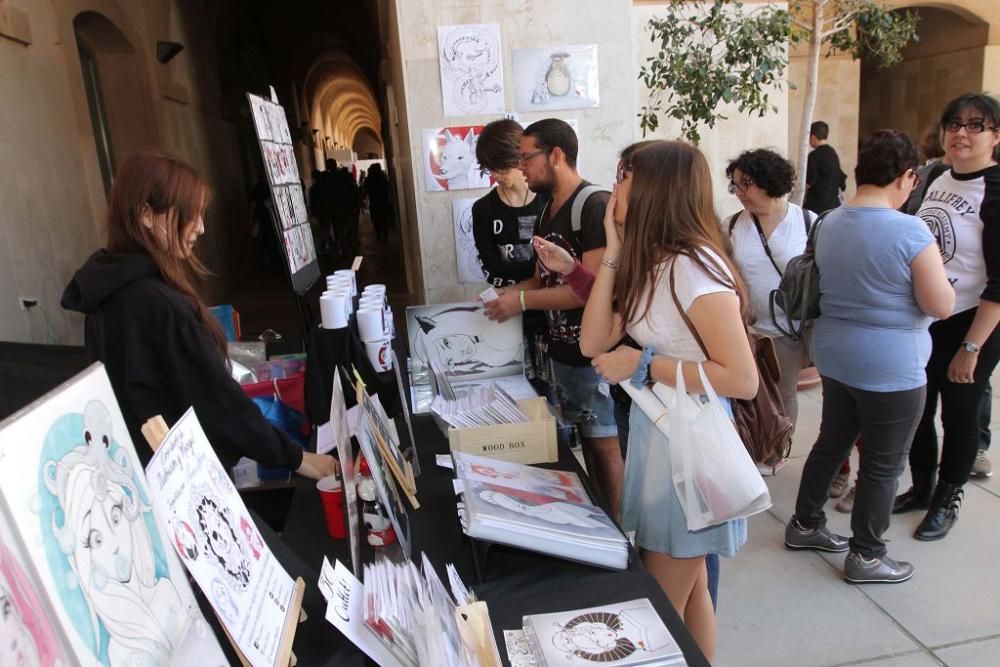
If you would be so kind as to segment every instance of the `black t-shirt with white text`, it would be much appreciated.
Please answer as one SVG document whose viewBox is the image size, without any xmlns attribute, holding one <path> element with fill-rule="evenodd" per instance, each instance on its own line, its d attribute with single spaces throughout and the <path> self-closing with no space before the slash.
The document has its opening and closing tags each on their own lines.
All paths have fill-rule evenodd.
<svg viewBox="0 0 1000 667">
<path fill-rule="evenodd" d="M 609 192 L 596 192 L 589 197 L 582 209 L 579 232 L 573 233 L 571 214 L 573 203 L 580 191 L 591 183 L 584 181 L 553 216 L 549 217 L 547 212 L 540 220 L 536 234 L 568 250 L 575 259 L 582 260 L 584 252 L 605 247 L 606 241 L 603 220 L 610 196 Z M 549 355 L 554 360 L 570 366 L 586 366 L 590 361 L 580 353 L 579 345 L 583 308 L 547 312 L 548 330 L 545 337 Z M 564 285 L 563 277 L 556 273 L 550 273 L 543 265 L 538 264 L 543 289 Z"/>
<path fill-rule="evenodd" d="M 475 202 L 472 207 L 473 235 L 480 264 L 487 282 L 494 287 L 506 287 L 530 278 L 535 272 L 535 255 L 531 241 L 540 214 L 549 200 L 547 195 L 539 194 L 526 206 L 512 207 L 502 201 L 496 187 L 487 194 Z"/>
</svg>

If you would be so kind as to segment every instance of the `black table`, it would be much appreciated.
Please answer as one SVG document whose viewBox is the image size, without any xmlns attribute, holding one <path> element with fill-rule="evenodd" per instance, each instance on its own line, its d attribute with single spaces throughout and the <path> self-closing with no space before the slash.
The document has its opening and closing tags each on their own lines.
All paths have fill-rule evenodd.
<svg viewBox="0 0 1000 667">
<path fill-rule="evenodd" d="M 490 548 L 481 583 L 477 583 L 470 541 L 461 531 L 457 514 L 452 471 L 435 465 L 435 455 L 449 453 L 447 441 L 430 418 L 414 416 L 413 425 L 422 473 L 417 479 L 419 510 L 409 509 L 413 558 L 425 552 L 445 581 L 445 564 L 453 563 L 465 582 L 488 607 L 502 658 L 507 665 L 502 630 L 520 628 L 525 614 L 557 612 L 647 597 L 671 631 L 691 667 L 709 665 L 653 576 L 643 568 L 634 550 L 629 568 L 624 571 L 610 571 L 499 545 Z M 328 536 L 319 498 L 313 482 L 299 478 L 282 538 L 303 562 L 318 571 L 324 556 L 350 565 L 348 540 L 335 540 Z M 588 486 L 589 480 L 564 442 L 559 445 L 559 462 L 548 467 L 576 471 Z M 363 543 L 362 558 L 373 556 Z M 332 625 L 326 624 L 327 632 L 340 635 Z M 317 581 L 306 578 L 307 587 L 315 587 Z M 300 636 L 295 643 L 310 641 L 307 636 Z M 346 657 L 341 650 L 339 665 Z"/>
</svg>

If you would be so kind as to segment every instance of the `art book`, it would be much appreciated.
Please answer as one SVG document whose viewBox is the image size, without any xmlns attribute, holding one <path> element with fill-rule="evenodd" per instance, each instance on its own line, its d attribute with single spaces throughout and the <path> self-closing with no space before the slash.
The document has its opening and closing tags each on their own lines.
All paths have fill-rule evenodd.
<svg viewBox="0 0 1000 667">
<path fill-rule="evenodd" d="M 158 514 L 168 526 L 172 544 L 190 573 L 211 603 L 220 620 L 240 650 L 254 667 L 275 665 L 279 657 L 286 620 L 294 612 L 293 622 L 298 623 L 298 609 L 292 604 L 295 584 L 270 551 L 250 516 L 236 489 L 211 446 L 193 410 L 189 409 L 173 426 L 160 445 L 147 467 L 150 489 Z"/>
<path fill-rule="evenodd" d="M 460 479 L 498 484 L 508 487 L 578 503 L 590 503 L 590 498 L 577 474 L 570 471 L 545 469 L 456 451 L 451 453 L 455 464 L 456 474 Z"/>
<path fill-rule="evenodd" d="M 227 665 L 225 657 L 199 609 L 183 569 L 171 546 L 175 537 L 155 509 L 149 488 L 103 365 L 97 363 L 0 424 L 0 488 L 3 522 L 7 524 L 0 556 L 0 572 L 15 604 L 17 630 L 24 639 L 25 664 L 53 665 L 61 663 L 87 665 Z M 38 663 L 26 659 L 38 655 Z M 44 619 L 43 609 L 52 614 Z"/>
<path fill-rule="evenodd" d="M 683 655 L 674 639 L 648 599 L 635 600 L 572 611 L 524 616 L 523 628 L 537 665 L 553 667 L 567 665 L 599 665 L 613 667 L 663 666 L 684 663 Z"/>
</svg>

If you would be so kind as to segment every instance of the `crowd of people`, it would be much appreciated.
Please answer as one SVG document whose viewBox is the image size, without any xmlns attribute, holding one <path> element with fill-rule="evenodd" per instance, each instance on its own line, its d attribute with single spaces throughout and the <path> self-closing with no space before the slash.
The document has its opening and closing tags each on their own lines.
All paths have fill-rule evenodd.
<svg viewBox="0 0 1000 667">
<path fill-rule="evenodd" d="M 969 93 L 949 102 L 923 142 L 923 160 L 915 140 L 899 130 L 881 130 L 861 141 L 855 173 L 855 194 L 845 201 L 846 180 L 824 122 L 813 123 L 803 206 L 787 201 L 795 179 L 795 167 L 777 152 L 759 147 L 736 156 L 724 171 L 741 209 L 721 219 L 716 214 L 709 163 L 697 148 L 679 141 L 643 141 L 622 150 L 613 192 L 592 186 L 577 172 L 577 136 L 565 122 L 547 118 L 523 128 L 508 120 L 487 124 L 476 150 L 481 164 L 499 184 L 473 207 L 475 239 L 483 269 L 499 296 L 483 305 L 488 317 L 501 322 L 523 312 L 533 375 L 579 430 L 586 463 L 600 493 L 625 530 L 633 532 L 643 558 L 710 661 L 715 649 L 718 556 L 733 556 L 747 541 L 746 519 L 738 519 L 690 532 L 672 481 L 670 442 L 643 411 L 616 397 L 617 383 L 676 385 L 680 373 L 690 394 L 703 393 L 702 374 L 721 397 L 748 400 L 758 391 L 758 374 L 746 327 L 773 338 L 781 374 L 778 388 L 786 416 L 797 421 L 796 381 L 802 368 L 814 362 L 822 380 L 823 404 L 819 435 L 805 462 L 794 512 L 784 532 L 787 548 L 845 553 L 844 577 L 852 583 L 897 583 L 913 576 L 913 565 L 889 556 L 883 536 L 893 512 L 927 511 L 913 536 L 921 540 L 943 539 L 955 523 L 969 475 L 986 476 L 991 375 L 1000 357 L 1000 207 L 1000 102 L 985 94 Z M 775 323 L 789 320 L 771 300 L 791 259 L 804 254 L 810 241 L 819 275 L 819 316 L 794 336 Z M 830 497 L 841 497 L 837 508 L 852 514 L 850 538 L 827 529 L 824 506 Z M 856 484 L 847 492 L 852 448 L 859 451 Z M 912 488 L 895 495 L 908 459 Z M 939 402 L 944 433 L 939 457 L 935 418 Z"/>
<path fill-rule="evenodd" d="M 387 242 L 391 210 L 388 178 L 379 163 L 372 163 L 366 172 L 361 172 L 356 180 L 355 175 L 345 166 L 338 167 L 336 160 L 327 158 L 324 171 L 312 170 L 312 184 L 308 191 L 308 206 L 315 225 L 319 251 L 336 256 L 353 257 L 358 253 L 360 216 L 363 210 L 367 209 L 376 234 L 376 241 Z"/>
</svg>

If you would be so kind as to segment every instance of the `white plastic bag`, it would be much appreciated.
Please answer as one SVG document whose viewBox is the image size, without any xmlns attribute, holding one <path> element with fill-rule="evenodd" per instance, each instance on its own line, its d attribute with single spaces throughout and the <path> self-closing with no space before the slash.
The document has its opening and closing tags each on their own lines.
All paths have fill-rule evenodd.
<svg viewBox="0 0 1000 667">
<path fill-rule="evenodd" d="M 698 530 L 734 519 L 753 515 L 770 508 L 771 501 L 767 487 L 741 440 L 729 416 L 699 363 L 699 377 L 709 402 L 703 403 L 687 394 L 680 360 L 677 367 L 676 391 L 668 391 L 669 387 L 655 386 L 653 391 L 669 409 L 664 430 L 668 437 L 674 486 L 683 508 L 689 531 Z"/>
</svg>

